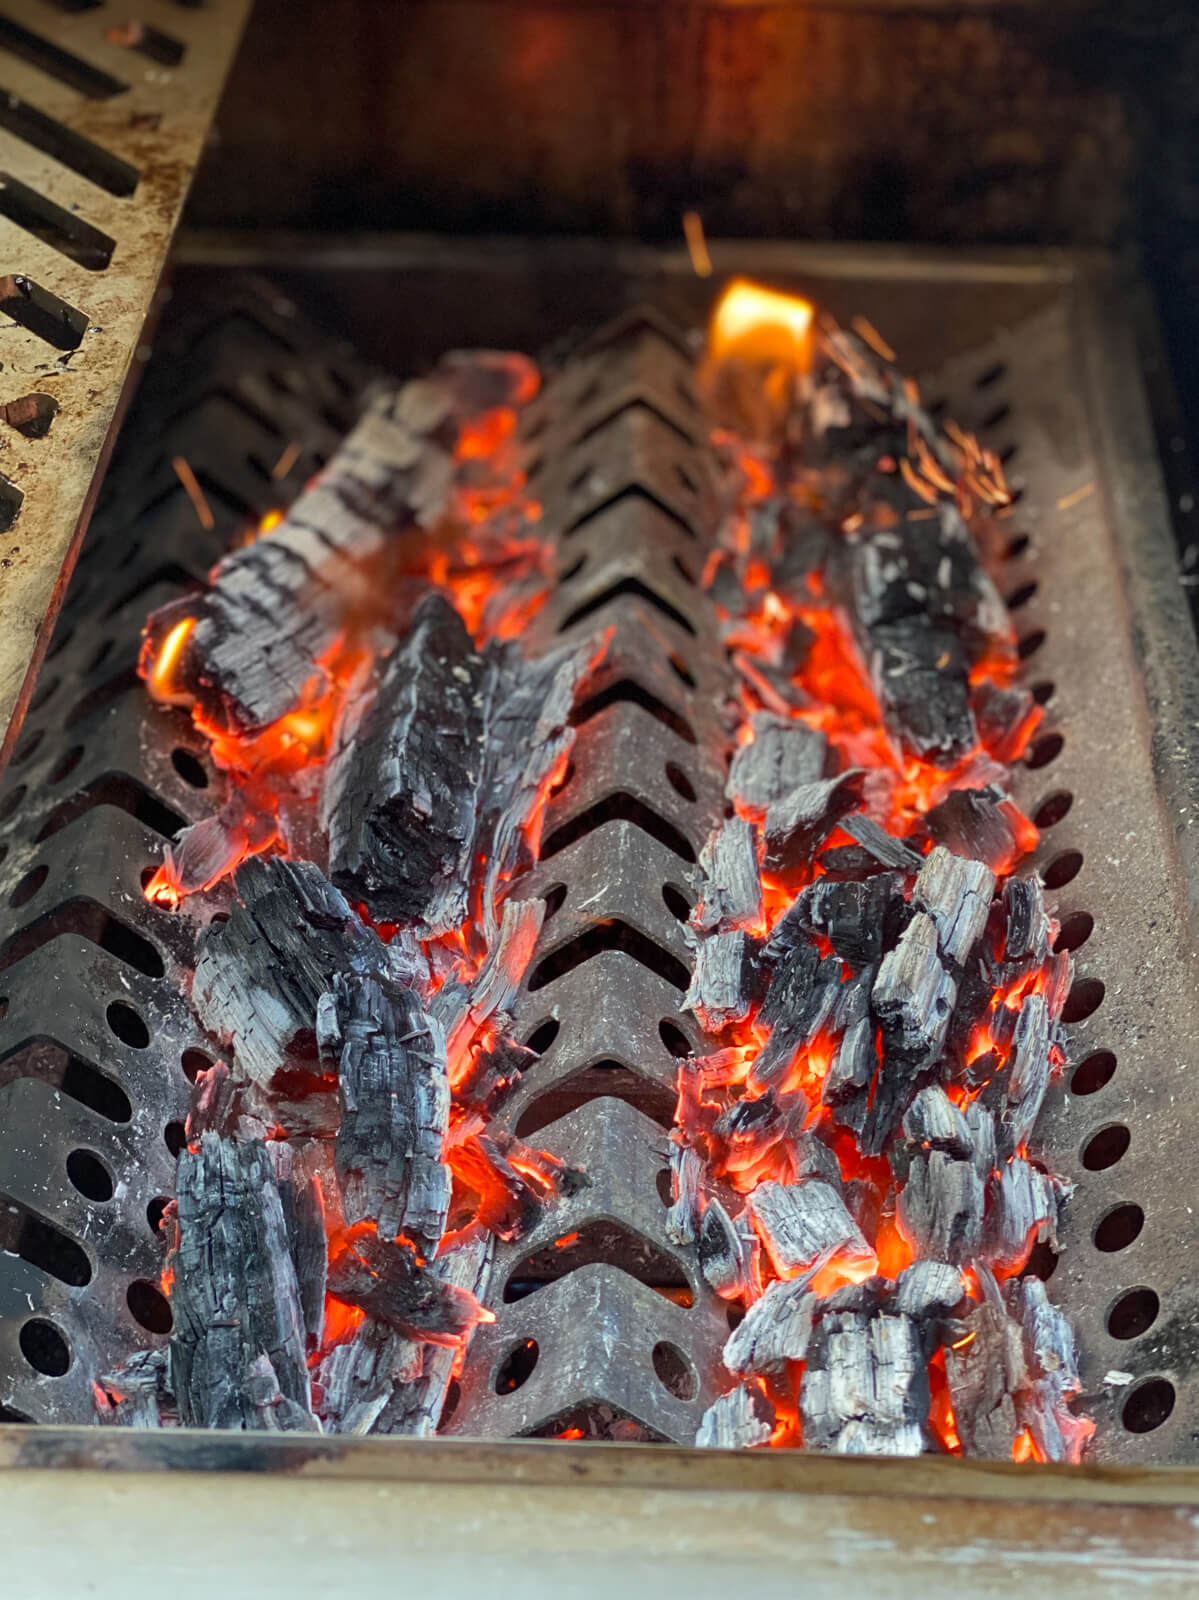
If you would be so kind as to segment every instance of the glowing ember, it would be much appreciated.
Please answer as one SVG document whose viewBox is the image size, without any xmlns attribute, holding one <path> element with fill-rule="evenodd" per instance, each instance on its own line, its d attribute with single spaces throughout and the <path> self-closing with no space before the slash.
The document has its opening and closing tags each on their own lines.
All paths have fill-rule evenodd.
<svg viewBox="0 0 1199 1600">
<path fill-rule="evenodd" d="M 734 359 L 753 365 L 780 365 L 802 371 L 810 356 L 810 336 L 814 312 L 813 306 L 803 299 L 777 292 L 745 280 L 735 280 L 724 291 L 714 311 L 709 332 L 709 356 L 718 362 Z"/>
</svg>

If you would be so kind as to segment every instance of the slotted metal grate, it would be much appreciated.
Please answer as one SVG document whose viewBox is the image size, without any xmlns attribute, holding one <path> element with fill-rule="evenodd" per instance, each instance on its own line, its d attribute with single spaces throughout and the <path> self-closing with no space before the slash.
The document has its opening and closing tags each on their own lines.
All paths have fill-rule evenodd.
<svg viewBox="0 0 1199 1600">
<path fill-rule="evenodd" d="M 178 0 L 145 0 L 132 24 L 126 11 L 103 0 L 15 0 L 0 15 L 0 408 L 33 394 L 42 427 L 15 428 L 6 409 L 0 419 L 0 731 L 0 763 L 11 751 L 92 497 L 166 251 L 248 11 L 250 0 L 212 0 L 200 7 Z"/>
</svg>

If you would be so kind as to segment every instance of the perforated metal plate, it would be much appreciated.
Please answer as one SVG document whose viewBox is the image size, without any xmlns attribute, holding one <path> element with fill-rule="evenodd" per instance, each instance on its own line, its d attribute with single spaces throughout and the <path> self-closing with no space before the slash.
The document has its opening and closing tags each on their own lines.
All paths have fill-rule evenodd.
<svg viewBox="0 0 1199 1600">
<path fill-rule="evenodd" d="M 212 0 L 200 7 L 177 0 L 148 0 L 128 11 L 103 0 L 84 6 L 49 0 L 11 0 L 0 13 L 0 406 L 36 393 L 58 406 L 46 436 L 32 439 L 0 420 L 0 763 L 11 750 L 92 501 L 95 483 L 174 228 L 244 22 L 250 0 Z"/>
</svg>

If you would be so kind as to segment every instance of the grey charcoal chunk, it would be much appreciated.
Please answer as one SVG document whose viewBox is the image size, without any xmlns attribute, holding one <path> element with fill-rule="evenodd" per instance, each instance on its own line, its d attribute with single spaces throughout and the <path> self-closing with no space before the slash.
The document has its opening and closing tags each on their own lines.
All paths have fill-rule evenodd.
<svg viewBox="0 0 1199 1600">
<path fill-rule="evenodd" d="M 947 1315 L 961 1302 L 965 1293 L 960 1269 L 950 1263 L 932 1260 L 917 1260 L 902 1271 L 897 1279 L 894 1309 L 910 1317 L 918 1324 Z"/>
<path fill-rule="evenodd" d="M 916 880 L 913 894 L 916 904 L 931 916 L 936 925 L 942 955 L 957 966 L 962 966 L 981 937 L 985 928 L 995 887 L 995 876 L 985 863 L 955 855 L 939 844 L 927 856 Z"/>
<path fill-rule="evenodd" d="M 669 1153 L 674 1199 L 666 1214 L 665 1227 L 667 1237 L 677 1245 L 690 1245 L 695 1243 L 698 1236 L 701 1184 L 705 1165 L 694 1147 L 671 1143 Z"/>
<path fill-rule="evenodd" d="M 545 902 L 539 898 L 520 901 L 509 898 L 503 905 L 498 932 L 478 973 L 467 984 L 448 979 L 429 1002 L 429 1013 L 446 1034 L 448 1059 L 456 1060 L 481 1027 L 492 1018 L 507 1013 L 515 1000 L 538 937 L 545 914 Z"/>
<path fill-rule="evenodd" d="M 174 1323 L 170 1344 L 170 1381 L 184 1426 L 275 1431 L 320 1430 L 312 1411 L 301 1298 L 282 1203 L 269 1154 L 258 1140 L 239 1144 L 206 1132 L 196 1149 L 184 1148 L 177 1169 L 178 1242 L 171 1259 L 174 1275 L 171 1301 Z"/>
<path fill-rule="evenodd" d="M 370 1433 L 397 1384 L 420 1376 L 424 1346 L 380 1322 L 364 1319 L 348 1339 L 334 1346 L 323 1359 L 314 1378 L 319 1397 L 322 1422 L 326 1432 L 359 1436 Z"/>
<path fill-rule="evenodd" d="M 918 1152 L 912 1157 L 907 1180 L 898 1196 L 898 1214 L 905 1237 L 913 1242 L 918 1255 L 961 1265 L 977 1253 L 982 1237 L 985 1189 L 970 1160 L 957 1160 L 935 1148 L 930 1153 Z"/>
<path fill-rule="evenodd" d="M 406 987 L 368 977 L 338 977 L 333 994 L 341 1043 L 338 1072 L 341 1118 L 335 1146 L 335 1163 L 346 1222 L 375 1221 L 380 1237 L 392 1239 L 403 1233 L 429 1252 L 435 1251 L 444 1231 L 451 1190 L 450 1173 L 442 1158 L 450 1107 L 444 1036 L 423 1010 L 419 997 Z"/>
<path fill-rule="evenodd" d="M 163 1411 L 174 1408 L 174 1397 L 169 1390 L 169 1355 L 164 1347 L 136 1351 L 117 1371 L 100 1376 L 94 1391 L 98 1421 L 102 1424 L 125 1426 L 142 1430 L 160 1428 L 163 1424 Z"/>
<path fill-rule="evenodd" d="M 346 901 L 311 862 L 255 858 L 245 861 L 234 876 L 235 900 L 227 922 L 210 924 L 201 937 L 192 998 L 199 1021 L 232 1049 L 240 1070 L 263 1086 L 285 1065 L 312 1065 L 316 1056 L 316 1013 L 321 996 L 331 988 L 334 974 L 348 969 L 387 971 L 389 952 L 377 935 L 361 923 Z"/>
<path fill-rule="evenodd" d="M 989 1294 L 965 1320 L 966 1334 L 945 1350 L 946 1375 L 958 1433 L 965 1455 L 1011 1461 L 1014 1442 L 1021 1428 L 1014 1396 L 1030 1384 L 1020 1324 L 1008 1314 L 997 1294 Z"/>
<path fill-rule="evenodd" d="M 1009 1289 L 1015 1315 L 1021 1319 L 1026 1359 L 1032 1380 L 1029 1390 L 1018 1398 L 1019 1419 L 1029 1428 L 1043 1456 L 1050 1461 L 1077 1461 L 1091 1430 L 1089 1422 L 1074 1416 L 1068 1409 L 1068 1401 L 1081 1390 L 1073 1331 L 1064 1314 L 1049 1302 L 1043 1282 L 1030 1276 Z"/>
<path fill-rule="evenodd" d="M 788 1361 L 804 1361 L 812 1330 L 813 1312 L 820 1301 L 808 1285 L 809 1274 L 792 1280 L 776 1279 L 750 1308 L 724 1346 L 723 1361 L 726 1368 L 739 1376 L 762 1375 L 780 1369 Z"/>
<path fill-rule="evenodd" d="M 1004 960 L 1010 962 L 1028 962 L 1039 964 L 1049 953 L 1050 922 L 1039 877 L 1009 877 L 1004 887 L 1004 903 L 1006 918 L 1004 946 Z"/>
<path fill-rule="evenodd" d="M 921 1428 L 929 1408 L 927 1361 L 919 1326 L 908 1316 L 847 1311 L 817 1315 L 800 1389 L 800 1405 L 806 1447 L 858 1454 L 871 1442 L 874 1452 L 888 1454 L 917 1453 L 925 1446 Z"/>
<path fill-rule="evenodd" d="M 915 1060 L 928 1061 L 935 1059 L 943 1045 L 956 998 L 956 984 L 939 960 L 936 924 L 926 913 L 918 913 L 905 929 L 897 946 L 883 958 L 872 992 L 873 1008 L 883 1024 L 888 1044 Z"/>
<path fill-rule="evenodd" d="M 757 1280 L 755 1261 L 756 1238 L 751 1227 L 739 1217 L 735 1222 L 718 1200 L 711 1200 L 704 1211 L 697 1241 L 697 1257 L 705 1278 L 716 1294 L 725 1299 L 736 1299 L 751 1292 Z"/>
<path fill-rule="evenodd" d="M 970 1159 L 974 1152 L 970 1127 L 965 1116 L 939 1085 L 929 1085 L 918 1092 L 904 1116 L 902 1126 L 905 1138 L 913 1144 L 943 1151 L 957 1159 Z"/>
<path fill-rule="evenodd" d="M 756 1387 L 738 1386 L 720 1397 L 704 1414 L 695 1441 L 699 1448 L 742 1449 L 767 1444 L 772 1434 L 775 1418 L 774 1408 L 768 1398 Z"/>
<path fill-rule="evenodd" d="M 878 1066 L 874 1026 L 870 1016 L 863 1016 L 852 1024 L 843 1035 L 822 1088 L 823 1104 L 837 1108 L 865 1097 Z"/>
<path fill-rule="evenodd" d="M 480 1320 L 480 1309 L 472 1293 L 444 1281 L 435 1264 L 422 1264 L 408 1243 L 382 1240 L 373 1232 L 357 1231 L 351 1241 L 344 1241 L 328 1263 L 328 1292 L 411 1339 L 457 1346 Z"/>
<path fill-rule="evenodd" d="M 827 746 L 825 735 L 801 722 L 769 712 L 757 712 L 749 719 L 754 736 L 751 742 L 739 746 L 732 763 L 725 791 L 726 797 L 755 811 L 763 811 L 798 787 L 818 781 L 823 777 Z"/>
<path fill-rule="evenodd" d="M 973 1166 L 981 1181 L 985 1184 L 997 1163 L 997 1143 L 994 1113 L 979 1099 L 975 1099 L 968 1104 L 964 1113 L 970 1133 Z"/>
<path fill-rule="evenodd" d="M 780 1276 L 789 1276 L 837 1253 L 858 1261 L 872 1260 L 873 1253 L 849 1212 L 838 1190 L 817 1178 L 786 1186 L 770 1180 L 761 1184 L 751 1194 L 746 1204 L 769 1256 Z"/>
<path fill-rule="evenodd" d="M 909 914 L 896 873 L 879 872 L 864 880 L 836 880 L 822 878 L 807 888 L 796 903 L 796 908 L 809 930 L 827 937 L 836 954 L 856 971 L 880 961 L 886 948 L 895 942 Z"/>
<path fill-rule="evenodd" d="M 716 1032 L 747 1017 L 753 1000 L 755 979 L 752 941 L 744 931 L 735 930 L 699 939 L 693 976 L 682 1003 L 684 1009 L 693 1011 L 705 1029 Z"/>
<path fill-rule="evenodd" d="M 882 867 L 903 872 L 906 876 L 920 871 L 924 858 L 902 840 L 890 835 L 872 818 L 859 814 L 844 818 L 842 828 Z"/>
<path fill-rule="evenodd" d="M 861 806 L 864 769 L 852 768 L 834 778 L 800 785 L 770 806 L 763 821 L 764 849 L 763 871 L 785 884 L 807 869 L 817 848 L 843 818 Z"/>
<path fill-rule="evenodd" d="M 710 837 L 701 854 L 699 863 L 703 878 L 700 901 L 692 920 L 693 927 L 708 933 L 756 929 L 763 923 L 763 903 L 753 826 L 740 817 L 732 817 L 720 825 Z"/>
<path fill-rule="evenodd" d="M 1050 1021 L 1047 1003 L 1042 994 L 1032 994 L 1025 998 L 1014 1030 L 1007 1090 L 1007 1107 L 1003 1115 L 1003 1129 L 1012 1150 L 1018 1149 L 1025 1145 L 1039 1115 L 1050 1080 L 1049 1046 L 1050 1042 Z"/>
<path fill-rule="evenodd" d="M 1055 1241 L 1058 1206 L 1057 1192 L 1051 1179 L 1021 1156 L 1012 1156 L 1000 1166 L 997 1179 L 992 1177 L 987 1219 L 986 1239 L 988 1256 L 997 1263 L 1012 1264 L 1022 1263 L 1036 1234 Z"/>
<path fill-rule="evenodd" d="M 376 918 L 412 927 L 428 938 L 460 926 L 466 915 L 471 876 L 479 785 L 483 769 L 485 692 L 489 671 L 457 612 L 439 592 L 432 592 L 419 603 L 407 637 L 386 661 L 377 685 L 364 704 L 347 709 L 336 734 L 322 789 L 320 815 L 329 837 L 330 874 L 336 884 L 355 899 L 365 901 Z"/>
</svg>

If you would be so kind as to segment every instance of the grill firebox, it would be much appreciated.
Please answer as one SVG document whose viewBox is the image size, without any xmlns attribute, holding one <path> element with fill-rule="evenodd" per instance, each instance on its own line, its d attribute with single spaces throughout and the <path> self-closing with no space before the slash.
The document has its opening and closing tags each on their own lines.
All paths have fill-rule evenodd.
<svg viewBox="0 0 1199 1600">
<path fill-rule="evenodd" d="M 1112 278 L 1102 266 L 898 260 L 876 252 L 743 252 L 735 264 L 885 327 L 909 369 L 933 355 L 921 389 L 1003 455 L 1020 497 L 1001 586 L 1018 611 L 1029 680 L 1049 711 L 1015 795 L 1044 828 L 1038 864 L 1075 948 L 1071 1072 L 1040 1125 L 1048 1164 L 1076 1183 L 1049 1292 L 1077 1323 L 1096 1459 L 1190 1460 L 1198 1399 L 1192 1378 L 1185 1064 L 1196 1031 L 1189 986 L 1192 862 L 1170 819 L 1187 816 L 1192 775 L 1186 712 L 1196 684 L 1188 624 L 1169 577 L 1169 544 L 1148 428 Z M 168 329 L 114 466 L 0 800 L 3 816 L 0 1188 L 10 1221 L 0 1268 L 0 1403 L 30 1421 L 90 1421 L 91 1393 L 71 1346 L 88 1340 L 110 1365 L 165 1330 L 155 1218 L 170 1190 L 190 1077 L 212 1057 L 179 995 L 191 959 L 184 923 L 146 904 L 140 890 L 170 831 L 210 810 L 218 782 L 183 715 L 149 710 L 132 672 L 145 613 L 201 578 L 231 537 L 298 488 L 347 424 L 362 370 L 350 354 L 304 328 L 275 291 L 254 287 Z M 499 1320 L 477 1336 L 451 1432 L 555 1433 L 596 1402 L 635 1418 L 650 1436 L 689 1440 L 708 1399 L 702 1378 L 727 1329 L 723 1310 L 666 1239 L 660 1186 L 678 1041 L 698 1043 L 674 982 L 645 963 L 646 945 L 684 964 L 677 896 L 720 805 L 719 648 L 695 575 L 703 549 L 703 454 L 685 443 L 695 423 L 688 356 L 653 331 L 593 349 L 572 392 L 547 398 L 530 451 L 547 462 L 539 490 L 581 557 L 536 625 L 551 635 L 585 627 L 606 606 L 617 633 L 575 751 L 575 775 L 553 802 L 532 894 L 566 889 L 543 932 L 518 1009 L 518 1032 L 542 1057 L 504 1114 L 522 1136 L 567 1112 L 552 1147 L 606 1176 L 496 1261 L 490 1299 Z M 355 285 L 360 306 L 383 281 L 407 313 L 386 356 L 401 366 L 470 342 L 530 347 L 638 301 L 660 306 L 686 326 L 702 320 L 707 293 L 672 258 L 628 251 L 544 255 L 524 304 L 493 291 L 489 325 L 470 294 L 484 267 L 419 245 Z M 506 1298 L 508 1284 L 547 1275 L 542 1257 L 557 1237 L 577 1232 L 581 1242 L 535 1295 Z M 203 531 L 169 464 L 181 454 L 193 465 L 216 519 Z M 532 1342 L 538 1359 L 518 1388 L 498 1396 L 493 1379 L 512 1348 Z M 595 950 L 576 909 L 597 895 L 616 938 Z M 515 246 L 486 266 L 500 291 L 524 265 Z M 599 428 L 633 393 L 649 398 L 656 413 Z M 666 819 L 673 844 L 637 825 L 637 805 Z M 270 473 L 291 440 L 304 448 L 282 483 Z M 638 1282 L 690 1290 L 686 1311 Z M 619 497 L 634 480 L 654 494 L 631 510 Z M 578 823 L 599 807 L 608 822 L 589 834 Z M 638 584 L 667 599 L 674 616 L 647 602 Z M 423 285 L 430 315 L 408 315 Z M 412 322 L 431 347 L 404 344 Z M 628 1271 L 607 1266 L 616 1241 Z"/>
</svg>

